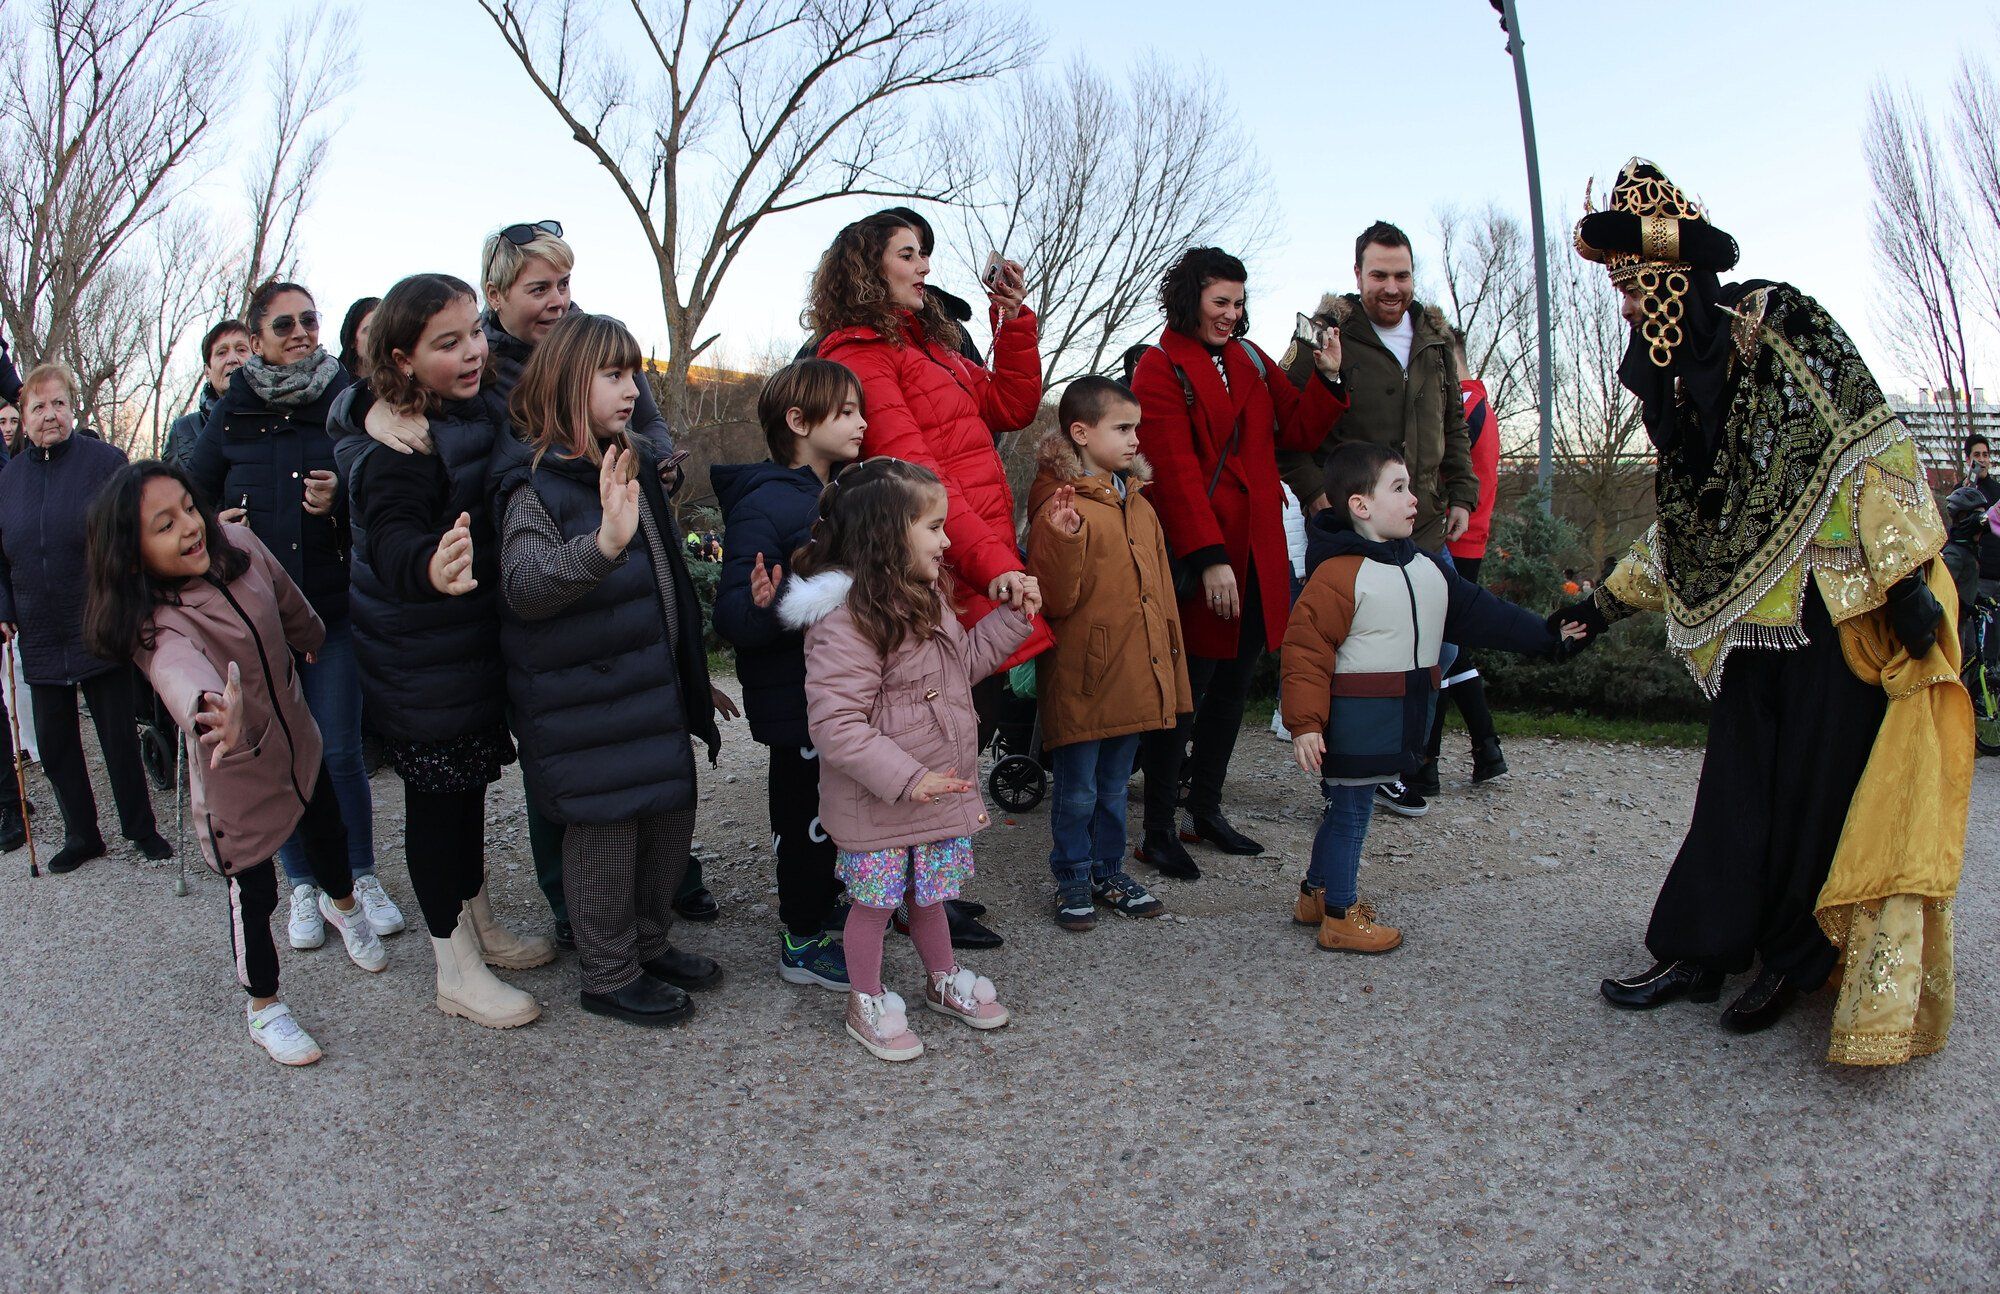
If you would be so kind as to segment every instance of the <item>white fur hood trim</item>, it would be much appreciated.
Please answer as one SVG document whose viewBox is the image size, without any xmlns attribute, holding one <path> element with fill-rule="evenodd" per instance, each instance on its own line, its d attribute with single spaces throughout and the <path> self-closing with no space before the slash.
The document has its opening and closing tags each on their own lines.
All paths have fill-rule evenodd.
<svg viewBox="0 0 2000 1294">
<path fill-rule="evenodd" d="M 793 576 L 787 579 L 784 594 L 777 607 L 780 620 L 789 629 L 802 630 L 826 618 L 845 603 L 854 581 L 850 573 L 837 569 L 829 569 L 808 577 Z"/>
</svg>

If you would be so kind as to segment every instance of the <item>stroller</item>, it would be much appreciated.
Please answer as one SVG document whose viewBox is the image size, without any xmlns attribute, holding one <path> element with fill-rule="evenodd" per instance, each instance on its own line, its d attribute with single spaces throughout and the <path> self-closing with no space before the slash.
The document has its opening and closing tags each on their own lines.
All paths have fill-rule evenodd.
<svg viewBox="0 0 2000 1294">
<path fill-rule="evenodd" d="M 1027 812 L 1037 807 L 1046 796 L 1049 786 L 1049 775 L 1044 753 L 1035 688 L 1035 666 L 1032 661 L 1016 666 L 994 692 L 996 699 L 987 718 L 994 732 L 988 745 L 997 760 L 988 777 L 988 789 L 995 802 L 1010 812 Z"/>
</svg>

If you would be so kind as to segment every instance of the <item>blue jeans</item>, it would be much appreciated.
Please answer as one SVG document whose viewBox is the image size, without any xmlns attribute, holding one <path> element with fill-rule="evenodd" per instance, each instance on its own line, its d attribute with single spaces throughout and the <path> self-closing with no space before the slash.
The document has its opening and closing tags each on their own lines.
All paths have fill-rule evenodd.
<svg viewBox="0 0 2000 1294">
<path fill-rule="evenodd" d="M 1052 750 L 1053 782 L 1051 821 L 1053 844 L 1049 865 L 1059 888 L 1074 889 L 1121 874 L 1126 842 L 1127 790 L 1142 736 L 1137 733 L 1062 746 Z"/>
<path fill-rule="evenodd" d="M 1358 868 L 1372 813 L 1376 785 L 1346 785 L 1321 781 L 1321 792 L 1327 803 L 1314 839 L 1306 880 L 1309 886 L 1324 887 L 1327 908 L 1346 909 L 1358 899 Z"/>
<path fill-rule="evenodd" d="M 343 619 L 328 625 L 326 638 L 313 663 L 298 662 L 304 699 L 322 735 L 325 767 L 330 775 L 346 833 L 350 874 L 356 877 L 375 873 L 372 839 L 372 796 L 362 757 L 362 699 L 350 621 Z M 292 885 L 315 883 L 299 837 L 296 833 L 279 849 L 284 873 Z"/>
</svg>

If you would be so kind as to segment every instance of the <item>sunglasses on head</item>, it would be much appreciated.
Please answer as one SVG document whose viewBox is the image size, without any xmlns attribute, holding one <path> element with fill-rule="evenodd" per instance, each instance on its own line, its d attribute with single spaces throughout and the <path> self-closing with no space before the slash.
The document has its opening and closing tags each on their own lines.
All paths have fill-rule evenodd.
<svg viewBox="0 0 2000 1294">
<path fill-rule="evenodd" d="M 268 319 L 266 326 L 274 336 L 281 339 L 289 337 L 296 327 L 301 327 L 310 332 L 317 331 L 320 325 L 320 314 L 315 310 L 301 311 L 297 316 L 287 314 Z"/>
<path fill-rule="evenodd" d="M 507 226 L 500 231 L 500 236 L 515 246 L 526 246 L 544 234 L 559 238 L 563 236 L 563 227 L 559 221 L 551 219 L 532 223 L 520 223 Z"/>
</svg>

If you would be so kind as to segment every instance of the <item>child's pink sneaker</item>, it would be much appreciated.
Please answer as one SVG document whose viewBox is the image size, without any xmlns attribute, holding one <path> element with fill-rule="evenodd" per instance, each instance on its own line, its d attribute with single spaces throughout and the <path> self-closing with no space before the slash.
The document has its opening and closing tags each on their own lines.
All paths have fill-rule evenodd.
<svg viewBox="0 0 2000 1294">
<path fill-rule="evenodd" d="M 960 967 L 954 967 L 951 971 L 934 973 L 928 976 L 926 987 L 926 1005 L 932 1010 L 958 1019 L 974 1029 L 983 1030 L 995 1029 L 1009 1023 L 1009 1011 L 997 1002 L 997 992 L 991 980 Z"/>
<path fill-rule="evenodd" d="M 909 1030 L 905 1002 L 898 994 L 886 991 L 877 995 L 850 993 L 845 1022 L 846 1031 L 874 1056 L 885 1061 L 898 1062 L 911 1060 L 921 1055 L 924 1049 L 922 1041 Z"/>
</svg>

